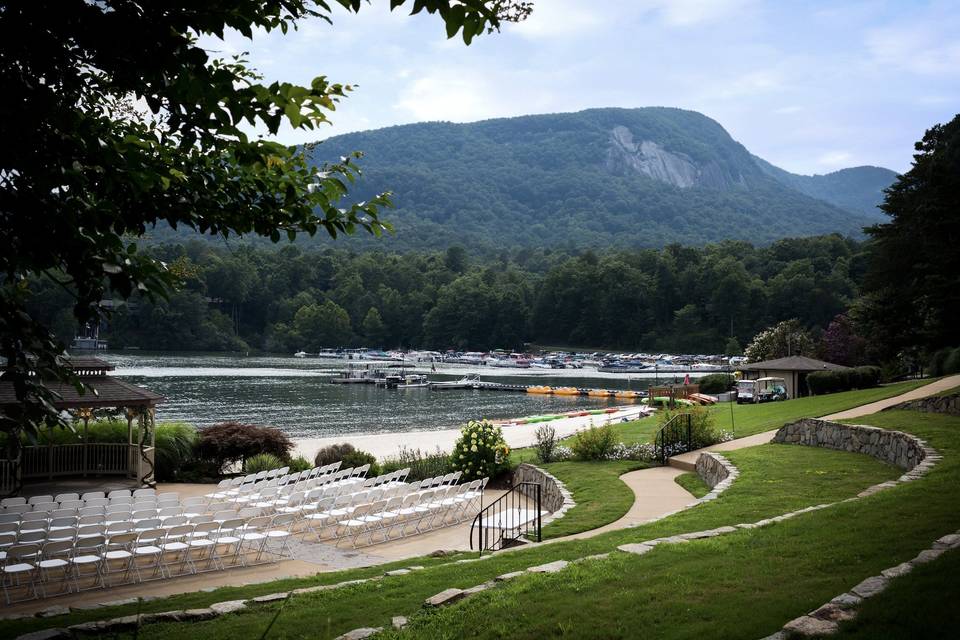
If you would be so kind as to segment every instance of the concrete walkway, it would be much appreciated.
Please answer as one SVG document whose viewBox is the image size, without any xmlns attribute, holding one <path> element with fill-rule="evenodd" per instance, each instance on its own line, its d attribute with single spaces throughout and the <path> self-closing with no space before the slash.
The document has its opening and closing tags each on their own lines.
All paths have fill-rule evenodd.
<svg viewBox="0 0 960 640">
<path fill-rule="evenodd" d="M 960 375 L 952 375 L 935 381 L 902 394 L 821 417 L 822 419 L 833 420 L 850 419 L 872 414 L 901 403 L 926 397 L 960 386 Z M 694 470 L 696 461 L 700 454 L 707 451 L 730 451 L 768 443 L 776 433 L 778 429 L 768 431 L 714 445 L 670 458 L 668 463 L 673 467 L 687 471 Z"/>
</svg>

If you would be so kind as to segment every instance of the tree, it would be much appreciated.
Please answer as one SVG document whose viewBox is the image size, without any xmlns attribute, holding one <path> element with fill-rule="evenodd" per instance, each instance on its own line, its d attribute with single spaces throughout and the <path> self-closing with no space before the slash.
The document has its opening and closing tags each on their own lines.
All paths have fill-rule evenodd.
<svg viewBox="0 0 960 640">
<path fill-rule="evenodd" d="M 829 362 L 846 366 L 858 366 L 864 364 L 865 356 L 866 340 L 857 334 L 853 323 L 846 314 L 838 314 L 823 333 L 820 344 L 820 353 L 823 359 Z"/>
<path fill-rule="evenodd" d="M 890 216 L 890 221 L 865 229 L 872 239 L 864 299 L 855 312 L 861 335 L 870 336 L 872 350 L 886 361 L 905 351 L 918 350 L 929 352 L 958 344 L 957 323 L 960 316 L 960 252 L 956 249 L 960 236 L 960 114 L 950 122 L 932 127 L 915 146 L 916 150 L 912 167 L 885 192 L 885 200 L 880 208 Z"/>
<path fill-rule="evenodd" d="M 341 347 L 349 343 L 352 336 L 352 330 L 349 316 L 345 310 L 331 300 L 327 300 L 321 304 L 315 304 L 304 307 L 298 310 L 294 317 L 293 330 L 306 342 L 302 348 L 307 348 L 313 351 L 318 351 L 322 348 Z"/>
<path fill-rule="evenodd" d="M 74 295 L 73 311 L 80 323 L 97 321 L 107 313 L 99 304 L 107 294 L 125 298 L 138 291 L 150 300 L 164 297 L 175 283 L 172 273 L 129 242 L 155 226 L 185 227 L 209 235 L 254 234 L 277 241 L 323 230 L 333 237 L 363 229 L 377 235 L 391 227 L 379 217 L 390 198 L 385 192 L 353 205 L 342 201 L 359 172 L 355 162 L 358 153 L 319 167 L 309 163 L 302 149 L 247 135 L 243 123 L 261 127 L 273 136 L 284 122 L 293 128 L 312 129 L 327 122 L 327 115 L 352 88 L 318 75 L 307 87 L 278 81 L 266 85 L 242 57 L 214 58 L 199 45 L 199 37 L 221 38 L 230 29 L 251 37 L 254 30 L 287 32 L 309 16 L 330 22 L 331 4 L 322 0 L 240 0 L 230 3 L 136 3 L 125 0 L 36 0 L 5 5 L 0 14 L 0 86 L 4 116 L 0 121 L 0 274 L 0 351 L 9 365 L 3 377 L 13 382 L 21 408 L 0 417 L 3 431 L 34 430 L 40 421 L 58 421 L 45 380 L 56 378 L 79 385 L 60 356 L 64 346 L 27 309 L 31 276 L 50 278 Z M 411 12 L 438 15 L 450 37 L 460 33 L 468 45 L 476 35 L 497 30 L 503 22 L 523 20 L 532 4 L 518 0 L 414 0 Z M 359 11 L 362 0 L 335 0 L 348 11 Z M 390 0 L 393 10 L 407 4 L 406 0 Z"/>
<path fill-rule="evenodd" d="M 385 329 L 386 329 L 380 314 L 376 307 L 371 307 L 364 318 L 362 325 L 362 331 L 364 336 L 376 345 L 384 345 Z"/>
<path fill-rule="evenodd" d="M 813 353 L 814 343 L 809 333 L 796 318 L 783 321 L 757 334 L 746 348 L 744 353 L 750 363 L 797 355 L 807 355 Z"/>
<path fill-rule="evenodd" d="M 727 341 L 724 350 L 724 354 L 728 356 L 741 356 L 743 352 L 742 348 L 738 340 L 734 337 L 730 337 Z"/>
</svg>

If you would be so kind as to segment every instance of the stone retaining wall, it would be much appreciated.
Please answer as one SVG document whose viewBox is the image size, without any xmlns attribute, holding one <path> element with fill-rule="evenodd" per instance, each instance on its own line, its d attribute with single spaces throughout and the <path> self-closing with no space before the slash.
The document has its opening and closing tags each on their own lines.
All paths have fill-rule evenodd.
<svg viewBox="0 0 960 640">
<path fill-rule="evenodd" d="M 927 455 L 925 443 L 917 438 L 906 433 L 862 425 L 852 425 L 816 419 L 802 419 L 796 422 L 785 425 L 778 430 L 772 442 L 822 447 L 864 454 L 895 465 L 909 471 L 921 463 Z"/>
<path fill-rule="evenodd" d="M 895 410 L 910 410 L 924 412 L 937 413 L 960 416 L 960 394 L 954 394 L 949 396 L 934 396 L 900 403 L 884 409 L 884 411 Z"/>
<path fill-rule="evenodd" d="M 541 504 L 543 509 L 550 511 L 552 515 L 542 521 L 544 525 L 553 520 L 563 516 L 571 508 L 576 504 L 570 491 L 566 489 L 565 484 L 547 471 L 528 463 L 522 463 L 514 470 L 512 481 L 514 485 L 523 482 L 529 482 L 541 484 Z"/>
<path fill-rule="evenodd" d="M 729 463 L 725 464 L 725 459 L 713 454 L 704 453 L 699 456 L 696 462 L 695 468 L 696 472 L 705 483 L 712 489 L 729 477 L 730 473 Z"/>
</svg>

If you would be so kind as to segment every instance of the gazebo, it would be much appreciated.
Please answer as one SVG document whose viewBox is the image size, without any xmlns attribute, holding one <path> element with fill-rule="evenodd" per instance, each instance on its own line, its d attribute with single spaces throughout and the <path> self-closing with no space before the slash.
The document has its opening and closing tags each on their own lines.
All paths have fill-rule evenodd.
<svg viewBox="0 0 960 640">
<path fill-rule="evenodd" d="M 847 369 L 847 367 L 803 356 L 790 356 L 781 358 L 742 365 L 739 367 L 746 379 L 753 379 L 770 376 L 784 378 L 788 398 L 795 398 L 809 395 L 806 379 L 809 374 L 818 371 L 837 371 Z"/>
<path fill-rule="evenodd" d="M 74 357 L 69 360 L 70 366 L 84 384 L 92 389 L 80 394 L 74 386 L 52 381 L 46 386 L 60 398 L 54 404 L 58 410 L 69 412 L 83 422 L 82 442 L 69 444 L 53 444 L 52 428 L 48 444 L 22 447 L 18 460 L 0 459 L 0 491 L 7 493 L 26 479 L 53 479 L 58 476 L 117 475 L 139 480 L 140 485 L 154 486 L 155 408 L 164 399 L 161 395 L 109 376 L 114 367 L 105 361 L 94 357 Z M 97 409 L 114 409 L 122 411 L 127 423 L 127 441 L 116 443 L 94 443 L 88 441 L 88 424 Z M 19 404 L 12 383 L 0 379 L 0 413 Z"/>
</svg>

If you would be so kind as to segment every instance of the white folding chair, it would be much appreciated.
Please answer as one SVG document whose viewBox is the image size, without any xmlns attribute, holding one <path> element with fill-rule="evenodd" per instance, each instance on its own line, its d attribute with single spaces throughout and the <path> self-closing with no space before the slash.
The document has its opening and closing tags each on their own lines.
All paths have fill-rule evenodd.
<svg viewBox="0 0 960 640">
<path fill-rule="evenodd" d="M 188 572 L 193 573 L 190 563 L 190 553 L 189 536 L 194 530 L 194 525 L 182 524 L 165 529 L 167 533 L 165 542 L 160 546 L 163 551 L 163 556 L 161 560 L 168 570 L 168 575 L 174 575 L 170 569 L 175 566 L 179 569 L 176 574 L 182 575 Z"/>
<path fill-rule="evenodd" d="M 129 582 L 134 568 L 134 554 L 133 550 L 137 543 L 140 534 L 132 532 L 109 535 L 103 556 L 102 571 L 105 586 L 116 586 L 109 578 L 113 575 L 122 574 L 121 583 Z"/>
<path fill-rule="evenodd" d="M 71 576 L 74 582 L 75 590 L 80 591 L 104 587 L 102 572 L 103 555 L 106 539 L 102 534 L 88 537 L 78 538 L 74 546 L 74 555 L 68 560 L 71 564 Z M 94 584 L 86 589 L 82 589 L 80 585 L 80 578 L 92 578 Z"/>
<path fill-rule="evenodd" d="M 166 530 L 158 527 L 141 531 L 138 535 L 137 541 L 132 547 L 134 557 L 132 563 L 139 582 L 145 581 L 140 569 L 153 569 L 152 579 L 166 577 L 162 561 L 163 551 L 162 546 L 165 542 Z M 141 565 L 141 560 L 147 561 Z"/>
<path fill-rule="evenodd" d="M 6 601 L 8 605 L 15 601 L 27 600 L 37 597 L 36 581 L 37 573 L 36 562 L 41 549 L 41 545 L 34 543 L 23 543 L 8 547 L 5 553 L 5 562 L 2 568 L 2 585 Z M 11 598 L 10 589 L 27 589 L 28 597 L 17 600 Z"/>
<path fill-rule="evenodd" d="M 60 541 L 50 541 L 41 546 L 40 559 L 37 563 L 37 577 L 42 598 L 52 595 L 62 595 L 70 592 L 70 559 L 73 554 L 74 545 L 72 540 L 64 540 Z M 60 587 L 57 591 L 51 594 L 48 588 L 49 584 L 59 583 Z"/>
</svg>

